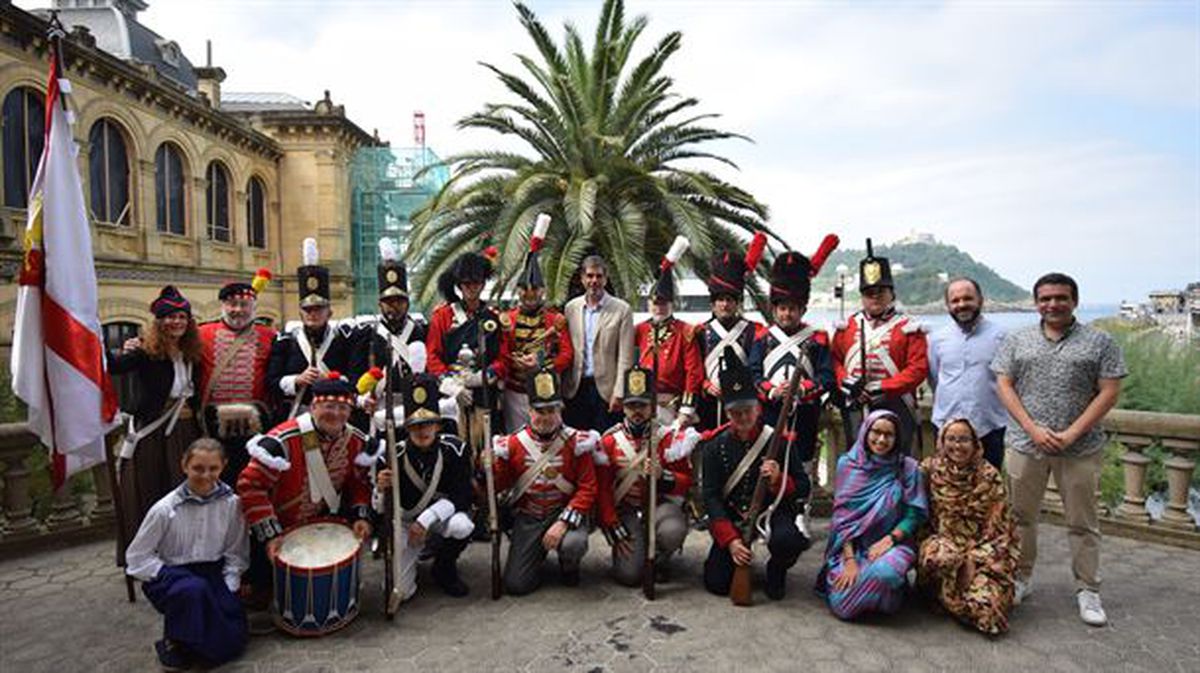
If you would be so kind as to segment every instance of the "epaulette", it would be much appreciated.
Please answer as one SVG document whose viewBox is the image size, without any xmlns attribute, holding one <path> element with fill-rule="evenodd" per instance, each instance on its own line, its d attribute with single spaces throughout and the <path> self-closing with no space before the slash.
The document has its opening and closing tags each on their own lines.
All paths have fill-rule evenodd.
<svg viewBox="0 0 1200 673">
<path fill-rule="evenodd" d="M 293 333 L 289 331 L 283 330 L 276 334 L 275 339 L 277 341 L 283 341 L 290 340 L 295 338 Z"/>
<path fill-rule="evenodd" d="M 836 331 L 841 331 L 847 329 L 849 325 L 849 321 L 845 318 L 836 320 L 833 324 Z"/>
<path fill-rule="evenodd" d="M 812 336 L 813 341 L 825 346 L 829 346 L 829 336 L 827 332 L 823 330 L 815 330 Z"/>
<path fill-rule="evenodd" d="M 906 334 L 913 334 L 918 332 L 923 333 L 927 333 L 928 331 L 927 327 L 921 322 L 915 319 L 909 318 L 901 326 L 901 331 Z"/>
<path fill-rule="evenodd" d="M 696 338 L 697 332 L 696 326 L 681 321 L 677 321 L 681 324 L 680 330 L 683 334 L 686 343 L 691 343 Z"/>
<path fill-rule="evenodd" d="M 512 320 L 509 312 L 501 312 L 499 317 L 499 321 L 503 329 L 507 330 L 511 329 L 512 325 Z"/>
<path fill-rule="evenodd" d="M 251 438 L 246 445 L 246 449 L 249 456 L 271 469 L 280 472 L 289 470 L 291 466 L 288 457 L 287 450 L 279 438 L 259 434 Z"/>
<path fill-rule="evenodd" d="M 464 454 L 465 444 L 459 437 L 449 434 L 441 434 L 439 437 L 441 442 L 451 448 L 457 457 L 462 457 Z"/>
<path fill-rule="evenodd" d="M 336 327 L 337 332 L 347 339 L 352 338 L 356 331 L 356 326 L 350 324 L 346 322 L 338 323 L 337 329 Z"/>
<path fill-rule="evenodd" d="M 353 437 L 357 437 L 365 446 L 369 440 L 369 436 L 359 428 L 355 426 L 347 424 L 347 427 L 350 431 Z"/>
<path fill-rule="evenodd" d="M 554 326 L 557 328 L 564 328 L 566 325 L 566 318 L 564 314 L 560 312 L 553 313 L 554 319 Z"/>
</svg>

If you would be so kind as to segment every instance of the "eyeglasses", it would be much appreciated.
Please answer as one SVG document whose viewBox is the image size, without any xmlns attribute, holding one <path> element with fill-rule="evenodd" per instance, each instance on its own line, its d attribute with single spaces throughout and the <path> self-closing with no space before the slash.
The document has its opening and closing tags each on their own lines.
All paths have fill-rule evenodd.
<svg viewBox="0 0 1200 673">
<path fill-rule="evenodd" d="M 888 431 L 882 431 L 873 429 L 868 432 L 868 436 L 872 438 L 879 439 L 891 439 L 895 437 L 895 433 Z"/>
<path fill-rule="evenodd" d="M 942 439 L 945 444 L 957 446 L 969 446 L 974 445 L 975 439 L 969 436 L 947 436 Z"/>
</svg>

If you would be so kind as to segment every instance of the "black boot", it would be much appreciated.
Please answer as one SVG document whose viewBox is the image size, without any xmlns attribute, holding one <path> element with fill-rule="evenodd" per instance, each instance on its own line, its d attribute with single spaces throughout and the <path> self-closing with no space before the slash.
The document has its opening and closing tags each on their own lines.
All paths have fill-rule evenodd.
<svg viewBox="0 0 1200 673">
<path fill-rule="evenodd" d="M 766 568 L 766 581 L 765 592 L 771 600 L 780 600 L 785 597 L 786 587 L 786 580 L 787 568 L 774 562 L 768 561 Z"/>
<path fill-rule="evenodd" d="M 580 570 L 578 564 L 569 566 L 565 564 L 560 564 L 561 577 L 561 581 L 564 586 L 573 587 L 578 587 L 581 581 Z"/>
<path fill-rule="evenodd" d="M 446 595 L 453 597 L 463 597 L 469 594 L 469 587 L 460 579 L 455 562 L 444 562 L 440 560 L 433 565 L 432 574 L 435 582 Z"/>
</svg>

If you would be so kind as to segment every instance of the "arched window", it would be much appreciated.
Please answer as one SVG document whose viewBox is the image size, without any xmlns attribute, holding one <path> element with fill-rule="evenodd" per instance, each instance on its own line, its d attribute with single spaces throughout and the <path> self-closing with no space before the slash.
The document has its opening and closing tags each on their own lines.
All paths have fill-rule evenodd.
<svg viewBox="0 0 1200 673">
<path fill-rule="evenodd" d="M 208 238 L 215 241 L 230 242 L 231 238 L 230 226 L 229 189 L 228 171 L 220 162 L 214 161 L 209 164 L 206 173 L 207 186 L 206 193 L 206 210 Z"/>
<path fill-rule="evenodd" d="M 157 217 L 157 229 L 161 232 L 184 235 L 186 231 L 185 218 L 185 183 L 183 171 L 183 163 L 180 151 L 174 144 L 164 143 L 156 150 L 155 161 L 155 186 Z"/>
<path fill-rule="evenodd" d="M 141 327 L 136 323 L 119 321 L 102 324 L 102 332 L 105 348 L 109 351 L 119 351 L 127 339 L 139 336 Z M 113 376 L 114 386 L 121 408 L 126 409 L 134 409 L 137 404 L 137 388 L 135 384 L 135 376 L 128 375 L 117 375 Z"/>
<path fill-rule="evenodd" d="M 266 215 L 265 188 L 261 180 L 256 177 L 251 177 L 247 189 L 247 242 L 249 246 L 259 248 L 266 248 Z"/>
<path fill-rule="evenodd" d="M 3 146 L 4 205 L 21 209 L 26 207 L 29 192 L 44 145 L 45 121 L 44 96 L 37 90 L 26 87 L 19 87 L 9 92 L 4 99 L 2 108 Z"/>
<path fill-rule="evenodd" d="M 89 175 L 91 215 L 94 220 L 110 224 L 129 225 L 131 221 L 130 212 L 130 186 L 128 157 L 123 134 L 117 124 L 103 117 L 93 125 L 89 133 Z"/>
</svg>

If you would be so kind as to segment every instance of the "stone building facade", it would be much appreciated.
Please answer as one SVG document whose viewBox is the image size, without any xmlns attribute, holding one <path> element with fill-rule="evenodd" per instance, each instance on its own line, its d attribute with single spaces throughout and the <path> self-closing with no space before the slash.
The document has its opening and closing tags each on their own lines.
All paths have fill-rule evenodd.
<svg viewBox="0 0 1200 673">
<path fill-rule="evenodd" d="M 174 44 L 136 21 L 144 0 L 55 0 L 55 7 L 69 34 L 63 45 L 66 77 L 71 80 L 80 172 L 88 205 L 99 286 L 100 317 L 110 342 L 130 334 L 150 319 L 148 305 L 164 284 L 175 284 L 191 300 L 201 320 L 218 316 L 217 289 L 230 279 L 249 279 L 259 267 L 269 267 L 276 279 L 260 301 L 260 315 L 278 324 L 297 316 L 296 277 L 304 237 L 317 237 L 323 264 L 330 266 L 335 313 L 350 315 L 352 299 L 349 163 L 356 149 L 383 144 L 347 118 L 344 109 L 325 97 L 312 106 L 290 96 L 222 95 L 223 69 L 210 65 L 195 68 Z M 0 207 L 0 347 L 11 343 L 28 185 L 40 154 L 44 92 L 48 59 L 47 24 L 40 12 L 29 13 L 0 1 L 0 97 L 3 119 Z"/>
</svg>

